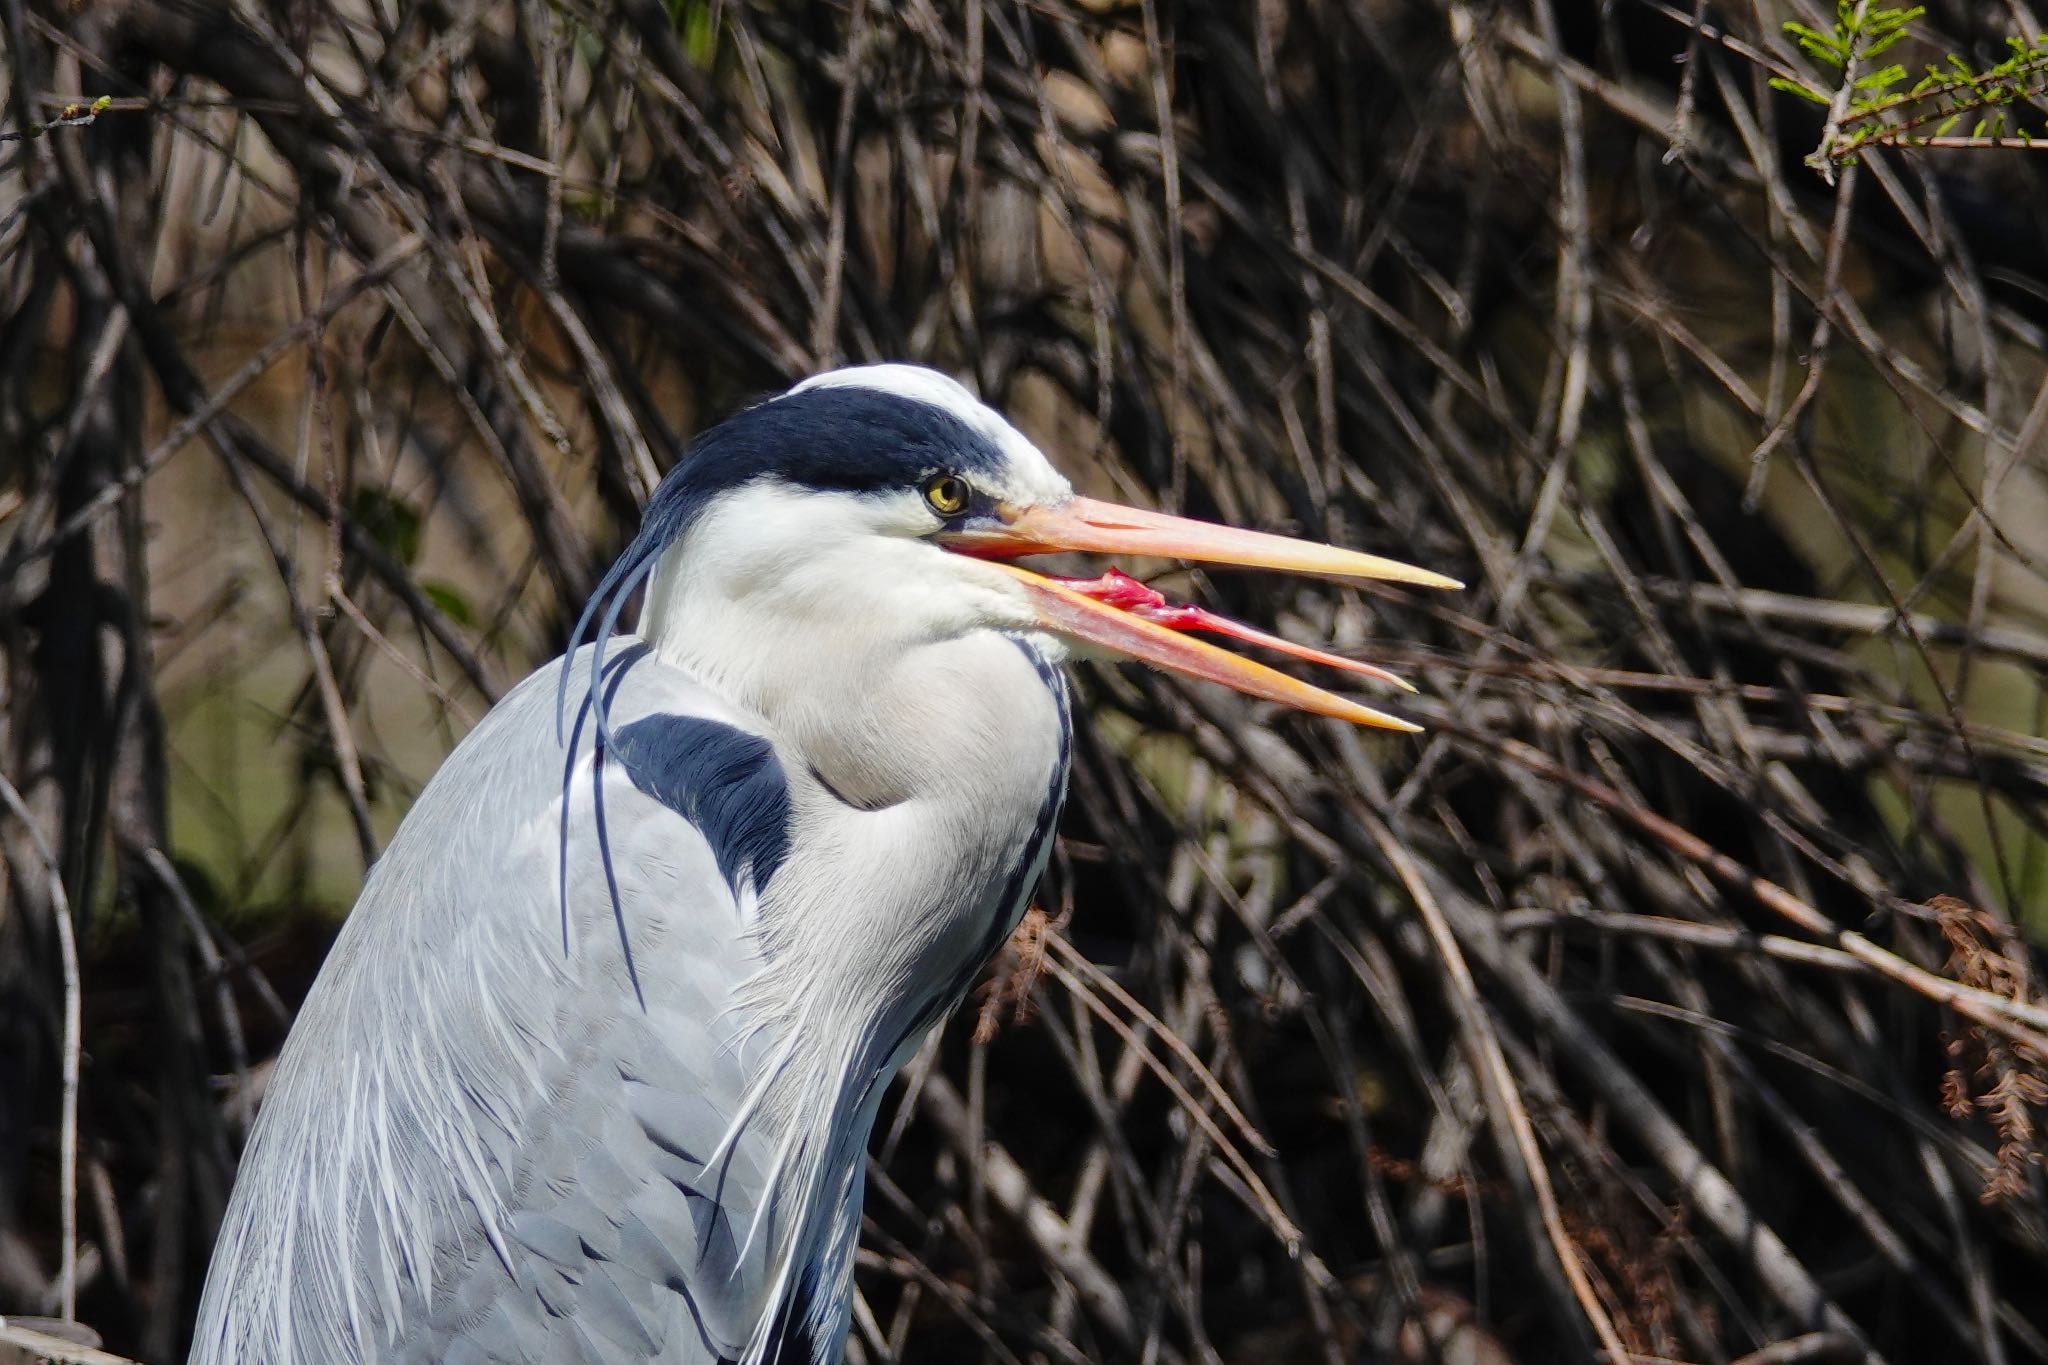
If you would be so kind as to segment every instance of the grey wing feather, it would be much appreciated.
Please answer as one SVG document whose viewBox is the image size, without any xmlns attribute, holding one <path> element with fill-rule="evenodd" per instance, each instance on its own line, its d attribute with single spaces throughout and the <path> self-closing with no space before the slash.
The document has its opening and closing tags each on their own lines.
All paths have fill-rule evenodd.
<svg viewBox="0 0 2048 1365">
<path fill-rule="evenodd" d="M 638 649 L 618 652 L 613 731 L 654 750 L 655 776 L 581 758 L 569 792 L 567 907 L 557 904 L 563 752 L 554 739 L 553 670 L 543 669 L 503 700 L 442 766 L 369 878 L 275 1071 L 218 1244 L 192 1359 L 203 1362 L 656 1360 L 701 1365 L 741 1355 L 778 1268 L 741 1258 L 765 1183 L 759 1157 L 742 1141 L 709 1171 L 773 1038 L 750 1032 L 734 990 L 758 964 L 745 931 L 750 883 L 777 856 L 776 785 L 757 768 L 769 745 L 693 681 Z M 612 904 L 591 821 L 591 782 L 599 782 L 618 903 Z M 688 740 L 710 746 L 717 763 L 693 769 Z M 701 783 L 739 779 L 737 798 Z"/>
</svg>

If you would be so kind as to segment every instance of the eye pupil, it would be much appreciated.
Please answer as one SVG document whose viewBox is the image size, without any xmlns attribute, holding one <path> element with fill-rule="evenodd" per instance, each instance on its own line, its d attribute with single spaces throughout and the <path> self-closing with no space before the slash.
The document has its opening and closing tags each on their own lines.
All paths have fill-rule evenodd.
<svg viewBox="0 0 2048 1365">
<path fill-rule="evenodd" d="M 926 486 L 924 495 L 929 506 L 937 513 L 947 516 L 955 515 L 966 508 L 969 496 L 966 483 L 955 475 L 940 475 L 932 479 Z"/>
</svg>

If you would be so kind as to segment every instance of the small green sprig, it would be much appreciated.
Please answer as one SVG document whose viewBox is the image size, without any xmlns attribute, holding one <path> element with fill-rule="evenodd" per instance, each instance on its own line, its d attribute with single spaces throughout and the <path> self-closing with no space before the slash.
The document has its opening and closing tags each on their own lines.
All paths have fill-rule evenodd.
<svg viewBox="0 0 2048 1365">
<path fill-rule="evenodd" d="M 62 106 L 57 115 L 47 122 L 32 122 L 22 131 L 0 131 L 0 142 L 33 140 L 55 129 L 90 125 L 113 105 L 112 97 L 103 95 L 89 103 L 71 102 Z"/>
<path fill-rule="evenodd" d="M 1877 59 L 1912 35 L 1912 25 L 1925 15 L 1924 7 L 1880 8 L 1838 0 L 1836 23 L 1828 33 L 1793 21 L 1784 29 L 1814 64 L 1837 73 L 1837 86 L 1829 91 L 1783 75 L 1771 78 L 1770 86 L 1831 110 L 1822 141 L 1807 162 L 1825 173 L 1855 162 L 1860 152 L 1872 147 L 1957 148 L 2031 148 L 2048 144 L 2012 122 L 2009 110 L 2017 104 L 2048 92 L 2048 33 L 2029 40 L 2009 37 L 2003 60 L 1980 68 L 1960 54 L 1951 53 L 1914 80 L 1904 63 L 1875 64 Z"/>
</svg>

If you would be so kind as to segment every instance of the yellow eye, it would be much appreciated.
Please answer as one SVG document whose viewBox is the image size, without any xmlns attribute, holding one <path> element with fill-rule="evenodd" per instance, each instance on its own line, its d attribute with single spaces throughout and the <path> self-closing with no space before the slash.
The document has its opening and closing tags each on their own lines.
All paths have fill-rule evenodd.
<svg viewBox="0 0 2048 1365">
<path fill-rule="evenodd" d="M 940 474 L 931 478 L 924 487 L 924 497 L 929 507 L 937 514 L 948 517 L 956 515 L 965 510 L 970 497 L 968 485 L 956 475 Z"/>
</svg>

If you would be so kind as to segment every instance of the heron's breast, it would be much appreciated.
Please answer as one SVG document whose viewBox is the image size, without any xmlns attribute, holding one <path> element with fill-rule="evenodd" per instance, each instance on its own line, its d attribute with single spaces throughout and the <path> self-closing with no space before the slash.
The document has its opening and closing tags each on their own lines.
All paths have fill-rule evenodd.
<svg viewBox="0 0 2048 1365">
<path fill-rule="evenodd" d="M 763 899 L 773 937 L 800 949 L 827 947 L 836 961 L 813 966 L 868 981 L 915 983 L 915 994 L 950 997 L 962 974 L 975 972 L 1013 928 L 1045 862 L 1065 790 L 1072 734 L 1065 684 L 1054 662 L 1034 642 L 991 633 L 932 651 L 918 668 L 899 672 L 883 695 L 891 700 L 866 744 L 868 772 L 889 761 L 899 797 L 881 806 L 849 800 L 845 769 L 818 764 L 815 752 L 791 745 L 782 755 L 792 780 L 794 812 L 789 858 Z"/>
<path fill-rule="evenodd" d="M 1029 672 L 1029 684 L 1006 691 L 1001 729 L 1006 739 L 979 769 L 975 785 L 985 792 L 988 807 L 977 830 L 963 833 L 961 844 L 979 846 L 971 871 L 966 868 L 948 921 L 948 940 L 932 975 L 928 1019 L 949 1010 L 1016 928 L 1047 865 L 1067 791 L 1072 745 L 1072 722 L 1066 681 L 1058 666 L 1035 642 L 1023 637 L 1003 637 Z"/>
<path fill-rule="evenodd" d="M 974 958 L 976 968 L 1000 947 L 1021 918 L 1049 859 L 1059 817 L 1067 794 L 1072 752 L 1071 708 L 1065 676 L 1035 643 L 1023 637 L 1011 637 L 1031 666 L 1052 705 L 1054 717 L 1052 756 L 1026 839 L 1017 848 L 986 906 L 992 917 L 980 950 Z"/>
</svg>

